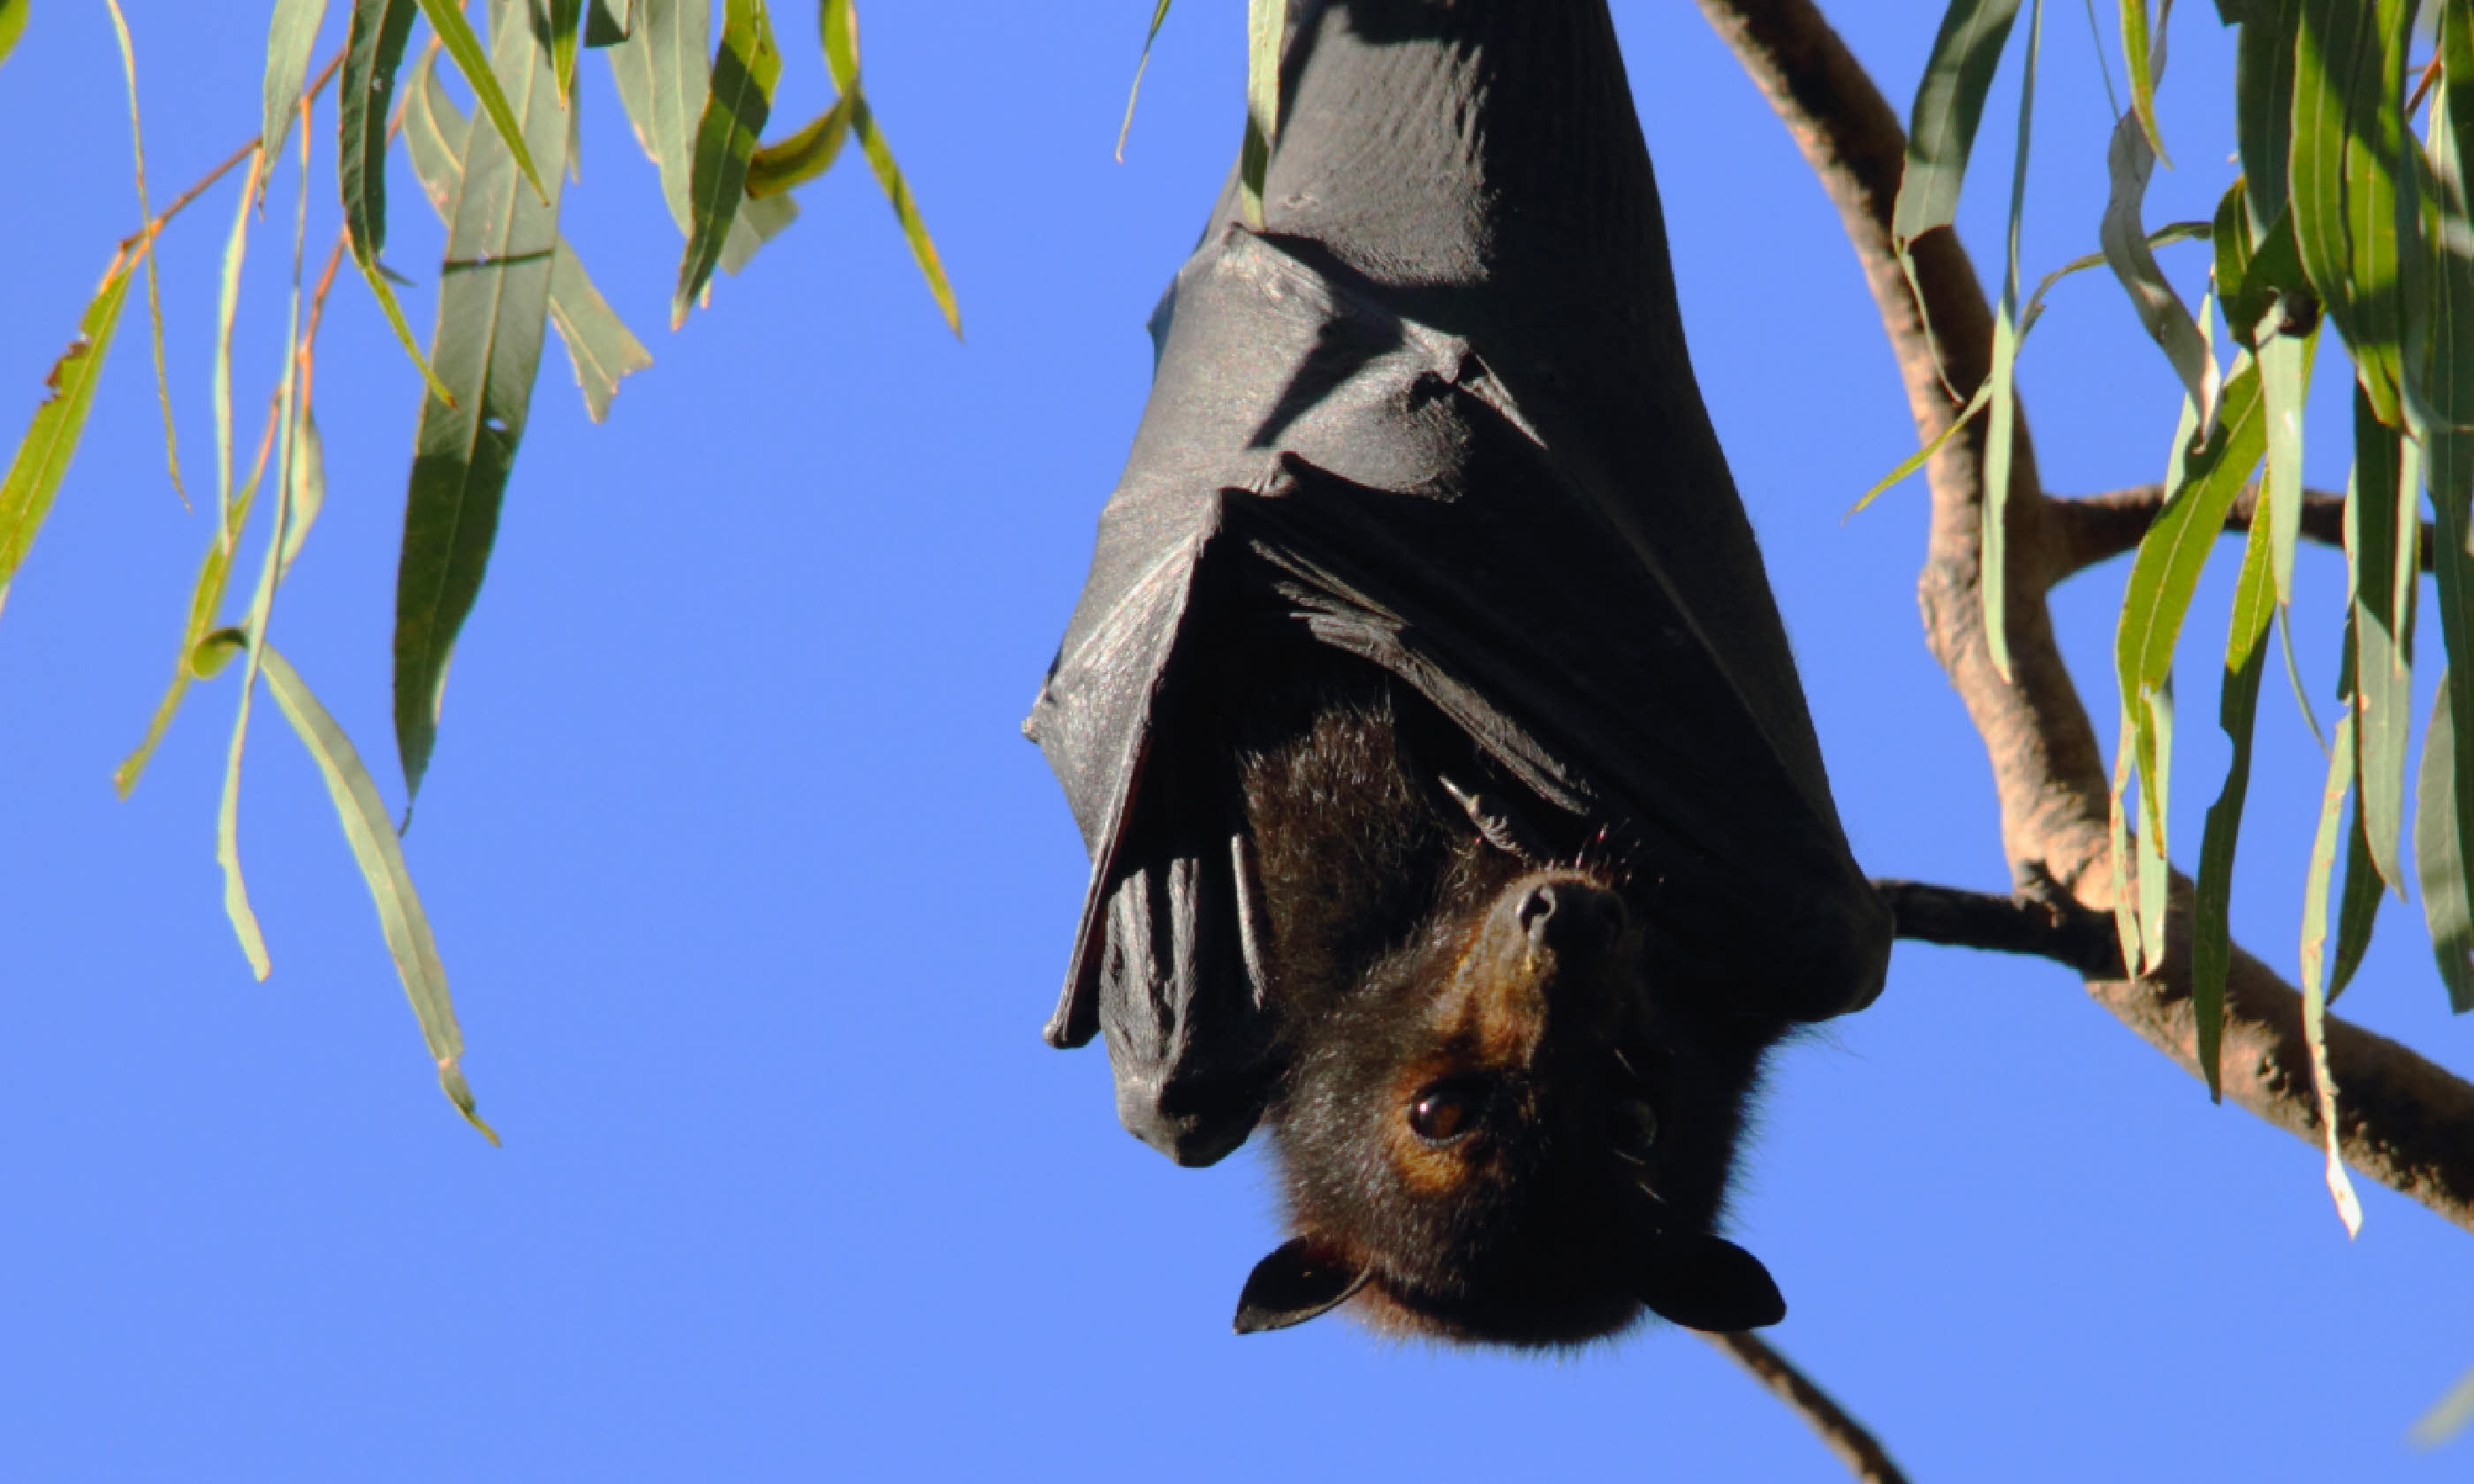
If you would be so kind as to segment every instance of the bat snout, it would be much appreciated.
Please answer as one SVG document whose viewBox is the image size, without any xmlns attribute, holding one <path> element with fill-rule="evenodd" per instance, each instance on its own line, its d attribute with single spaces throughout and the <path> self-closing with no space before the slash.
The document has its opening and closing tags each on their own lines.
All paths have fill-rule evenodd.
<svg viewBox="0 0 2474 1484">
<path fill-rule="evenodd" d="M 1509 893 L 1514 922 L 1532 950 L 1551 951 L 1561 966 L 1570 969 L 1596 959 L 1608 950 L 1627 926 L 1627 913 L 1618 896 L 1589 880 L 1570 876 L 1553 876 L 1517 883 Z"/>
</svg>

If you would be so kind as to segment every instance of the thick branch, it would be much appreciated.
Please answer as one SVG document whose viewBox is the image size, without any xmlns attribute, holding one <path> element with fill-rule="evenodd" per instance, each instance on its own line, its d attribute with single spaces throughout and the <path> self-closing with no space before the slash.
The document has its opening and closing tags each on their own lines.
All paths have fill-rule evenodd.
<svg viewBox="0 0 2474 1484">
<path fill-rule="evenodd" d="M 1905 1484 L 1905 1477 L 1878 1440 L 1780 1352 L 1751 1332 L 1705 1334 L 1715 1347 L 1727 1353 L 1808 1424 L 1829 1449 L 1845 1464 L 1863 1484 Z"/>
<path fill-rule="evenodd" d="M 2050 544 L 2049 565 L 2054 582 L 2136 548 L 2165 504 L 2163 487 L 2152 483 L 2078 498 L 2050 497 L 2045 519 Z M 2331 547 L 2342 547 L 2343 496 L 2318 491 L 2305 491 L 2299 534 L 2306 539 Z M 2255 484 L 2238 496 L 2227 515 L 2226 532 L 2247 532 L 2258 509 L 2258 488 Z M 2423 522 L 2420 549 L 2421 570 L 2430 571 L 2434 536 L 2430 522 Z"/>
<path fill-rule="evenodd" d="M 2046 873 L 2086 910 L 2110 914 L 2115 900 L 2103 754 L 2054 642 L 2044 593 L 2068 571 L 2052 503 L 2043 496 L 2024 419 L 2017 438 L 2007 515 L 2012 569 L 2004 586 L 2012 680 L 1994 671 L 1984 634 L 1978 577 L 1984 442 L 1980 419 L 1951 440 L 1929 467 L 1933 512 L 1920 595 L 1928 644 L 1949 674 L 1987 748 L 2000 799 L 2006 856 L 2023 870 Z M 1953 231 L 1936 229 L 1910 245 L 1913 287 L 1889 233 L 1905 148 L 1900 120 L 1809 0 L 1699 0 L 1705 12 L 1776 108 L 1836 206 L 1881 315 L 1921 435 L 1937 436 L 1961 410 L 1949 388 L 1974 388 L 1989 368 L 1992 316 L 1971 264 Z M 2327 1045 L 2341 1099 L 2341 1150 L 2356 1168 L 2474 1231 L 2474 1089 L 2406 1048 L 2331 1017 Z M 2222 1085 L 2227 1098 L 2282 1128 L 2316 1139 L 2316 1117 L 2296 993 L 2256 959 L 2236 951 L 2227 994 Z M 2187 1068 L 2195 1067 L 2188 981 L 2188 880 L 2177 877 L 2167 964 L 2154 976 L 2089 979 L 2090 995 Z"/>
</svg>

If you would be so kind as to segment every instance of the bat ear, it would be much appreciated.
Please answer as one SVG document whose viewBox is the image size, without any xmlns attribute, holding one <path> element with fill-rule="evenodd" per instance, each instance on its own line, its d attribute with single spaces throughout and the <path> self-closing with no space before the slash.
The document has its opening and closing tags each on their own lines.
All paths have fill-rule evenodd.
<svg viewBox="0 0 2474 1484">
<path fill-rule="evenodd" d="M 1311 1320 L 1346 1302 L 1367 1281 L 1367 1271 L 1309 1238 L 1300 1236 L 1284 1243 L 1256 1264 L 1244 1286 L 1233 1325 L 1239 1334 L 1284 1328 Z"/>
<path fill-rule="evenodd" d="M 1742 1248 L 1715 1235 L 1690 1233 L 1662 1236 L 1647 1246 L 1636 1281 L 1637 1295 L 1651 1310 L 1678 1326 L 1708 1332 L 1738 1331 L 1776 1324 L 1785 1317 L 1785 1303 L 1771 1275 L 1758 1258 Z"/>
</svg>

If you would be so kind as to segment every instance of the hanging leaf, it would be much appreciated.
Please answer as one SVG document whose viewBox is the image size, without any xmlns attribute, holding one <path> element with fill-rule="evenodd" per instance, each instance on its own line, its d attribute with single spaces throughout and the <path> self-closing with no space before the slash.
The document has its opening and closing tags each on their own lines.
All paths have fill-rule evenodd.
<svg viewBox="0 0 2474 1484">
<path fill-rule="evenodd" d="M 496 130 L 469 128 L 439 290 L 432 364 L 454 396 L 451 404 L 433 394 L 425 400 L 418 427 L 398 577 L 394 688 L 395 725 L 409 794 L 417 794 L 434 745 L 439 707 L 452 648 L 483 581 L 507 481 L 524 429 L 539 360 L 553 266 L 568 132 L 546 56 L 528 26 L 499 27 L 493 59 L 536 156 L 551 161 L 546 200 L 522 189 L 516 163 Z"/>
<path fill-rule="evenodd" d="M 1148 30 L 1131 85 L 1125 113 L 1116 146 L 1115 157 L 1119 163 L 1123 162 L 1125 149 L 1143 79 L 1152 48 L 1170 8 L 1171 0 L 1157 0 Z"/>
<path fill-rule="evenodd" d="M 1259 226 L 1263 223 L 1263 195 L 1271 152 L 1279 129 L 1281 50 L 1286 29 L 1286 0 L 1249 0 L 1247 123 L 1240 161 L 1241 203 L 1247 222 Z"/>
<path fill-rule="evenodd" d="M 2297 246 L 2310 277 L 2354 357 L 2358 374 L 2382 423 L 2400 427 L 2401 324 L 2395 174 L 2405 139 L 2400 102 L 2393 84 L 2400 77 L 2412 6 L 2404 0 L 2305 0 L 2295 57 L 2291 194 Z"/>
<path fill-rule="evenodd" d="M 1953 0 L 1944 14 L 1912 106 L 1904 169 L 1893 214 L 1893 235 L 1902 251 L 1927 231 L 1952 225 L 1983 106 L 2017 12 L 2020 0 Z"/>
<path fill-rule="evenodd" d="M 341 200 L 350 242 L 356 261 L 365 266 L 376 263 L 383 251 L 386 234 L 385 178 L 389 116 L 396 81 L 418 5 L 417 0 L 354 0 L 338 101 L 339 129 L 338 168 Z"/>
<path fill-rule="evenodd" d="M 2251 0 L 2238 41 L 2235 89 L 2236 118 L 2242 177 L 2248 193 L 2249 215 L 2255 230 L 2261 230 L 2287 215 L 2296 47 L 2304 0 Z"/>
<path fill-rule="evenodd" d="M 163 426 L 168 471 L 173 486 L 185 510 L 189 505 L 180 460 L 177 422 L 174 412 L 164 348 L 163 319 L 160 306 L 158 264 L 151 236 L 139 250 L 145 253 L 151 350 Z M 119 0 L 107 0 L 123 65 L 130 110 L 135 190 L 142 221 L 152 224 L 155 220 L 148 190 L 138 86 L 133 41 Z"/>
<path fill-rule="evenodd" d="M 690 196 L 694 136 L 708 96 L 708 6 L 689 0 L 636 0 L 632 29 L 624 41 L 608 49 L 612 71 L 638 142 L 658 168 L 667 203 L 683 235 L 691 229 Z M 763 245 L 795 219 L 798 206 L 787 193 L 742 202 L 725 243 L 719 267 L 736 275 Z"/>
<path fill-rule="evenodd" d="M 2141 542 L 2126 589 L 2116 652 L 2118 674 L 2124 696 L 2162 685 L 2171 667 L 2173 650 L 2211 544 L 2223 528 L 2226 513 L 2250 478 L 2264 452 L 2265 425 L 2256 367 L 2244 357 L 2238 360 L 2221 395 L 2218 426 L 2195 450 L 2177 447 L 2167 483 L 2167 504 Z"/>
<path fill-rule="evenodd" d="M 2240 826 L 2246 799 L 2257 703 L 2266 654 L 2266 640 L 2274 607 L 2266 511 L 2260 512 L 2248 532 L 2232 612 L 2219 702 L 2219 724 L 2231 743 L 2231 757 L 2220 792 L 2206 813 L 2195 893 L 2192 954 L 2192 992 L 2197 1057 L 2213 1101 L 2221 1101 L 2220 1070 L 2224 992 L 2230 965 L 2229 909 Z"/>
<path fill-rule="evenodd" d="M 271 442 L 261 446 L 259 459 L 233 498 L 227 503 L 200 565 L 176 658 L 175 673 L 140 742 L 114 771 L 113 781 L 116 792 L 125 800 L 133 790 L 149 759 L 172 722 L 192 680 L 206 678 L 212 672 L 198 668 L 200 656 L 208 656 L 219 665 L 230 652 L 204 647 L 213 629 L 228 588 L 230 572 L 262 476 Z M 323 502 L 323 461 L 321 457 L 321 494 Z"/>
<path fill-rule="evenodd" d="M 386 810 L 369 772 L 346 733 L 279 652 L 264 644 L 257 655 L 273 698 L 316 763 L 376 907 L 391 957 L 414 1011 L 446 1093 L 468 1121 L 496 1145 L 497 1137 L 480 1117 L 460 1065 L 464 1047 L 435 940 Z M 244 632 L 226 628 L 202 642 L 193 666 L 203 675 L 214 673 L 230 656 L 248 648 Z"/>
<path fill-rule="evenodd" d="M 1994 331 L 1989 376 L 1991 387 L 1982 499 L 1979 586 L 1989 657 L 1999 677 L 2008 682 L 2011 670 L 2006 630 L 2006 521 L 2014 449 L 2016 404 L 2014 371 L 2018 338 L 2019 257 L 2035 82 L 2039 58 L 2042 0 L 2034 0 L 2030 12 L 2005 240 L 2003 293 Z"/>
<path fill-rule="evenodd" d="M 2110 196 L 2098 231 L 2106 260 L 2128 296 L 2145 330 L 2165 353 L 2188 397 L 2198 410 L 2197 423 L 2204 428 L 2214 416 L 2210 401 L 2216 377 L 2212 352 L 2195 319 L 2165 277 L 2141 230 L 2141 204 L 2157 157 L 2137 115 L 2125 114 L 2116 125 L 2108 149 Z M 2138 6 L 2140 0 L 2125 0 L 2125 14 Z"/>
<path fill-rule="evenodd" d="M 2361 1205 L 2342 1162 L 2338 1117 L 2338 1091 L 2325 1048 L 2326 996 L 2321 962 L 2327 928 L 2329 885 L 2354 769 L 2355 715 L 2349 705 L 2337 726 L 2320 814 L 2310 859 L 2303 914 L 2300 976 L 2303 997 L 2303 1030 L 2311 1064 L 2325 1158 L 2325 1181 L 2349 1236 L 2359 1235 L 2363 1220 Z"/>
<path fill-rule="evenodd" d="M 624 41 L 632 35 L 634 20 L 634 0 L 590 0 L 586 12 L 583 44 L 588 49 L 607 48 Z"/>
<path fill-rule="evenodd" d="M 2414 839 L 2426 921 L 2439 970 L 2455 1014 L 2474 1009 L 2474 894 L 2469 894 L 2467 837 L 2457 778 L 2469 776 L 2464 770 L 2467 733 L 2462 728 L 2450 671 L 2444 671 L 2427 730 L 2418 782 Z"/>
<path fill-rule="evenodd" d="M 743 198 L 746 167 L 769 111 L 771 92 L 780 73 L 781 60 L 762 0 L 726 0 L 724 30 L 695 143 L 691 177 L 691 224 L 672 302 L 671 325 L 681 325 L 721 257 L 722 246 Z"/>
<path fill-rule="evenodd" d="M 24 32 L 30 12 L 31 0 L 0 0 L 0 62 L 5 62 Z"/>
<path fill-rule="evenodd" d="M 116 258 L 80 319 L 78 335 L 45 377 L 48 392 L 0 483 L 0 606 L 4 606 L 13 575 L 44 520 L 74 456 L 134 268 L 133 260 Z"/>
<path fill-rule="evenodd" d="M 514 109 L 487 53 L 462 13 L 460 0 L 417 0 L 436 36 L 472 88 L 483 110 L 488 113 L 520 170 L 545 203 L 551 193 L 535 164 L 523 118 Z"/>
<path fill-rule="evenodd" d="M 560 106 L 565 110 L 572 108 L 575 71 L 584 19 L 582 0 L 527 0 L 534 22 L 541 29 L 537 37 L 550 60 Z"/>
<path fill-rule="evenodd" d="M 259 142 L 265 158 L 279 157 L 304 85 L 316 38 L 324 18 L 326 0 L 276 0 L 271 17 L 263 86 L 263 110 Z"/>
<path fill-rule="evenodd" d="M 744 184 L 750 200 L 778 195 L 823 175 L 835 161 L 849 134 L 855 94 L 845 94 L 801 131 L 775 145 L 759 147 L 751 156 Z"/>
<path fill-rule="evenodd" d="M 554 251 L 547 311 L 565 345 L 591 419 L 601 422 L 624 376 L 649 366 L 653 359 L 599 293 L 563 236 Z M 427 58 L 407 99 L 403 131 L 409 156 L 426 195 L 444 217 L 450 207 L 461 180 L 461 158 L 468 136 L 468 122 L 449 97 Z"/>
<path fill-rule="evenodd" d="M 2159 12 L 2152 37 L 2147 19 L 2145 0 L 2122 0 L 2121 13 L 2126 66 L 2133 100 L 2131 115 L 2151 158 L 2170 161 L 2155 114 L 2155 90 L 2165 70 L 2165 31 L 2172 0 L 2160 0 Z"/>
<path fill-rule="evenodd" d="M 2358 742 L 2361 802 L 2365 834 L 2380 875 L 2403 893 L 2405 879 L 2400 846 L 2407 751 L 2413 729 L 2411 658 L 2419 536 L 2418 471 L 2409 468 L 2405 442 L 2397 431 L 2381 423 L 2358 384 L 2354 409 L 2354 467 L 2344 519 Z"/>
</svg>

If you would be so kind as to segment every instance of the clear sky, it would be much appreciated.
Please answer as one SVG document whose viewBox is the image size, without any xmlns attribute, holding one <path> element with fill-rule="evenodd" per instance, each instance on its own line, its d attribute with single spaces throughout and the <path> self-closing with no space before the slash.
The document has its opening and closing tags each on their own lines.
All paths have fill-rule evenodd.
<svg viewBox="0 0 2474 1484">
<path fill-rule="evenodd" d="M 224 922 L 211 842 L 233 682 L 201 684 L 133 801 L 108 784 L 166 680 L 207 519 L 172 493 L 135 300 L 68 486 L 0 613 L 0 969 L 12 1043 L 0 1229 L 0 1472 L 15 1478 L 648 1478 L 997 1473 L 1112 1478 L 1612 1476 L 1777 1481 L 1844 1477 L 1798 1424 L 1697 1339 L 1655 1330 L 1558 1361 L 1392 1348 L 1335 1322 L 1241 1341 L 1227 1324 L 1246 1269 L 1276 1238 L 1272 1190 L 1251 1149 L 1208 1172 L 1180 1171 L 1117 1129 L 1103 1054 L 1040 1044 L 1087 872 L 1060 794 L 1016 728 L 1062 629 L 1145 395 L 1150 305 L 1194 239 L 1239 136 L 1243 7 L 1186 0 L 1169 16 L 1123 165 L 1110 153 L 1149 4 L 865 3 L 868 90 L 945 253 L 970 338 L 948 337 L 857 156 L 801 197 L 805 217 L 675 335 L 664 328 L 679 243 L 597 58 L 584 67 L 583 181 L 567 194 L 566 235 L 657 359 L 595 428 L 549 350 L 487 586 L 459 653 L 409 854 L 447 955 L 493 1150 L 442 1102 L 317 775 L 269 706 L 253 734 L 240 836 L 276 972 L 255 984 Z M 1735 1215 L 1794 1307 L 1775 1336 L 1927 1479 L 2463 1477 L 2467 1446 L 2418 1455 L 2404 1431 L 2474 1358 L 2467 1236 L 2378 1186 L 2349 1245 L 2307 1145 L 2226 1108 L 2099 1011 L 2064 969 L 1904 945 L 1880 1004 L 1780 1056 Z M 1618 4 L 1703 386 L 1767 554 L 1857 858 L 1875 874 L 2005 885 L 1983 752 L 1919 637 L 1920 485 L 1839 516 L 1914 441 L 1888 355 L 1835 220 L 1767 108 L 1688 5 Z M 119 67 L 102 6 L 43 0 L 0 78 L 0 436 L 14 441 L 133 206 Z M 386 698 L 393 567 L 419 386 L 362 287 L 347 278 L 330 303 L 317 393 L 330 492 L 272 627 L 399 801 Z M 2157 478 L 2172 427 L 2172 380 L 2109 279 L 2089 274 L 2058 291 L 2021 372 L 2047 478 L 2073 492 Z M 158 203 L 255 129 L 265 6 L 132 3 Z M 2030 274 L 2095 247 L 2108 114 L 2079 7 L 2050 7 L 2025 256 Z M 2290 973 L 2319 757 L 2272 668 L 2235 911 L 2236 935 Z M 2229 34 L 2190 4 L 2177 16 L 2152 222 L 2209 214 L 2229 149 Z M 207 356 L 228 185 L 163 242 L 168 350 L 192 500 L 212 500 Z M 2413 909 L 2392 904 L 2344 1011 L 2472 1072 Z M 2225 755 L 2210 719 L 2236 549 L 2228 542 L 2190 624 L 2176 825 L 2192 848 Z M 278 366 L 293 182 L 285 174 L 253 245 L 237 355 L 244 449 Z M 1862 2 L 1834 9 L 1903 110 L 1929 41 L 1932 7 Z M 2118 562 L 2055 599 L 2092 710 L 2106 719 Z M 2016 93 L 2009 71 L 1994 95 L 1961 227 L 1993 278 Z M 2341 563 L 2303 560 L 2300 661 L 2323 715 L 2334 684 Z M 441 237 L 400 160 L 390 252 L 425 330 Z M 807 8 L 785 5 L 781 133 L 828 96 Z M 2306 460 L 2315 485 L 2342 486 L 2342 383 L 2321 377 Z M 334 230 L 332 122 L 319 118 L 311 251 Z M 2202 250 L 2167 256 L 2195 300 Z"/>
</svg>

